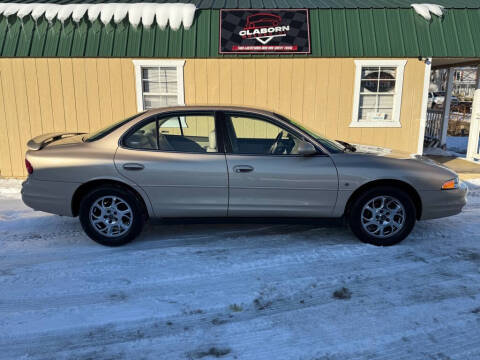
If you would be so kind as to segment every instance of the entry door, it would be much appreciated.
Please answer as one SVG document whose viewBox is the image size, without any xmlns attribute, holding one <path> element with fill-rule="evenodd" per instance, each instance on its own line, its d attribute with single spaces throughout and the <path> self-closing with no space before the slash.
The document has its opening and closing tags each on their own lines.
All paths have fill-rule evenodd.
<svg viewBox="0 0 480 360">
<path fill-rule="evenodd" d="M 225 119 L 232 146 L 232 151 L 226 155 L 229 174 L 229 186 L 230 190 L 228 216 L 283 216 L 316 217 L 330 216 L 336 203 L 338 184 L 336 168 L 329 156 L 320 154 L 312 156 L 302 156 L 297 154 L 297 146 L 300 140 L 297 136 L 274 123 L 265 119 L 250 117 L 242 115 L 226 115 Z"/>
<path fill-rule="evenodd" d="M 125 137 L 115 156 L 115 165 L 121 174 L 143 188 L 148 195 L 157 217 L 193 217 L 226 216 L 228 201 L 228 179 L 225 154 L 218 149 L 214 114 L 206 114 L 182 113 L 150 121 L 141 125 Z"/>
</svg>

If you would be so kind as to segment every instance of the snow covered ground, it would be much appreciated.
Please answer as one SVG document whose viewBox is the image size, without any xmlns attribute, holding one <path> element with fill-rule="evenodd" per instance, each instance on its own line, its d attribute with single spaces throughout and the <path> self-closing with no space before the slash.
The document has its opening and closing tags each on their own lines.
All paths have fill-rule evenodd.
<svg viewBox="0 0 480 360">
<path fill-rule="evenodd" d="M 15 181 L 0 181 L 0 359 L 210 359 L 373 359 L 480 359 L 480 179 L 470 183 L 469 203 L 462 214 L 446 219 L 420 222 L 411 236 L 400 245 L 389 248 L 380 248 L 360 243 L 346 229 L 328 221 L 317 223 L 241 224 L 155 223 L 149 225 L 139 240 L 123 248 L 108 248 L 95 244 L 83 234 L 77 220 L 33 212 L 22 204 L 18 194 L 19 183 Z"/>
<path fill-rule="evenodd" d="M 468 142 L 468 136 L 447 136 L 447 150 L 448 150 L 461 154 L 466 154 L 467 150 Z"/>
<path fill-rule="evenodd" d="M 446 150 L 436 147 L 424 147 L 424 155 L 450 156 L 455 157 L 460 157 L 465 158 L 467 150 L 468 142 L 468 136 L 447 136 L 446 146 Z"/>
</svg>

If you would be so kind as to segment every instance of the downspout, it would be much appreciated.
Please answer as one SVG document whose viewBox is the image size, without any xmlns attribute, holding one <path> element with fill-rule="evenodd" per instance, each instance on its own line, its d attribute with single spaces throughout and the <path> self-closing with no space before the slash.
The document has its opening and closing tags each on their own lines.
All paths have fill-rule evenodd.
<svg viewBox="0 0 480 360">
<path fill-rule="evenodd" d="M 418 134 L 419 134 L 418 142 L 417 147 L 417 155 L 423 155 L 424 140 L 426 123 L 427 117 L 428 99 L 428 95 L 430 84 L 431 69 L 432 57 L 425 59 L 425 70 L 424 79 L 423 94 L 421 112 L 419 130 Z"/>
</svg>

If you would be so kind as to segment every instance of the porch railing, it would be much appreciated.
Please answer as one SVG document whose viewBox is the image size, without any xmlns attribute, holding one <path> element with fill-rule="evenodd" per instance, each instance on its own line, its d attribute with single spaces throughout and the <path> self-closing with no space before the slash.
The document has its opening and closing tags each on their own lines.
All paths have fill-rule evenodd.
<svg viewBox="0 0 480 360">
<path fill-rule="evenodd" d="M 425 140 L 430 141 L 439 141 L 441 138 L 442 129 L 443 115 L 443 110 L 437 110 L 429 109 L 427 112 L 427 118 L 425 132 Z"/>
</svg>

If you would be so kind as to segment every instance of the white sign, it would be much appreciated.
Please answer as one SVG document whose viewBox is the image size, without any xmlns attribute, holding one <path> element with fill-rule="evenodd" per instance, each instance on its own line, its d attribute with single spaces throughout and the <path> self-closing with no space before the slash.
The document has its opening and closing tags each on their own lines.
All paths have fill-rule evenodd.
<svg viewBox="0 0 480 360">
<path fill-rule="evenodd" d="M 386 118 L 387 114 L 385 113 L 375 112 L 371 112 L 373 113 L 369 113 L 367 117 L 369 121 L 384 121 Z"/>
</svg>

